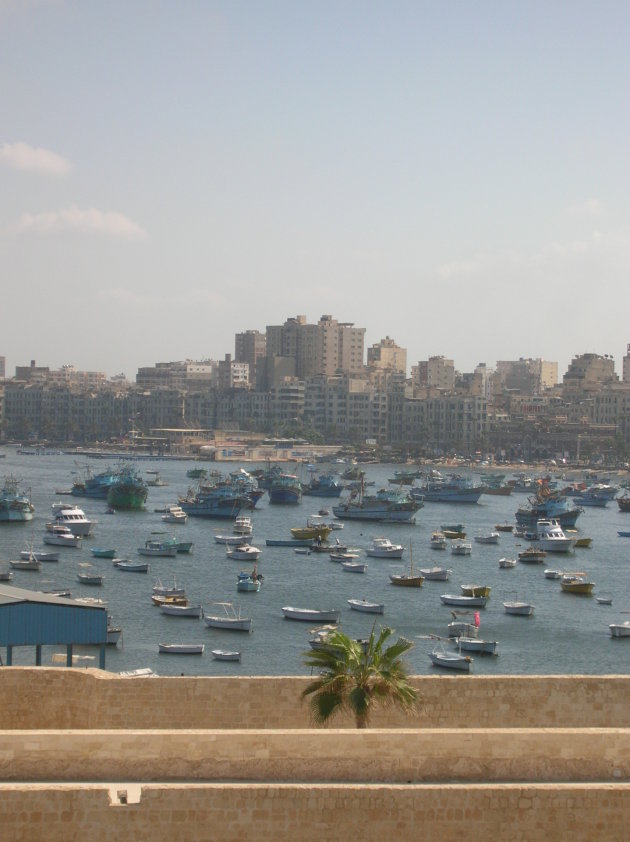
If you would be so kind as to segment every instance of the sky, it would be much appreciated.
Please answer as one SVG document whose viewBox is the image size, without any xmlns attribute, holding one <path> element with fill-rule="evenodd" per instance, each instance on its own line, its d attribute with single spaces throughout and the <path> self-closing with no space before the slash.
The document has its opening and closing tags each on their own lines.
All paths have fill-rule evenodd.
<svg viewBox="0 0 630 842">
<path fill-rule="evenodd" d="M 408 366 L 437 354 L 454 360 L 457 370 L 471 372 L 478 363 L 533 357 L 558 362 L 560 378 L 577 353 L 611 354 L 618 374 L 630 337 L 628 318 L 630 257 L 630 8 L 626 0 L 465 0 L 180 0 L 0 0 L 0 349 L 11 377 L 17 365 L 63 365 L 135 378 L 137 368 L 171 360 L 221 358 L 234 351 L 234 333 L 276 325 L 301 313 L 313 324 L 324 314 L 366 329 L 366 348 L 388 336 L 407 349 Z"/>
</svg>

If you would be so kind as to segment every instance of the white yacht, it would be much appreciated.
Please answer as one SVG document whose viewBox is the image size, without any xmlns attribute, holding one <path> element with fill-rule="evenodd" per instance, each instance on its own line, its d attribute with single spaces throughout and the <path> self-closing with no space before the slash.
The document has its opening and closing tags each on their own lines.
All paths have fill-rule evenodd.
<svg viewBox="0 0 630 842">
<path fill-rule="evenodd" d="M 566 553 L 572 550 L 575 542 L 574 538 L 567 537 L 561 527 L 558 521 L 553 519 L 537 520 L 535 532 L 528 532 L 525 536 L 534 548 L 541 549 L 547 552 L 561 552 Z"/>
<path fill-rule="evenodd" d="M 92 523 L 86 516 L 83 510 L 77 506 L 70 504 L 60 502 L 52 504 L 52 509 L 53 521 L 55 525 L 67 526 L 73 535 L 80 537 L 85 537 L 90 535 L 92 527 Z"/>
</svg>

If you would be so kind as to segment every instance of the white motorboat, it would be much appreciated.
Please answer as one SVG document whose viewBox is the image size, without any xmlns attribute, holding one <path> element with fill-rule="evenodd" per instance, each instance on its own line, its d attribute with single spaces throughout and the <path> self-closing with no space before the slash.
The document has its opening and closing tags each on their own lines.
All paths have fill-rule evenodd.
<svg viewBox="0 0 630 842">
<path fill-rule="evenodd" d="M 478 596 L 454 594 L 441 594 L 440 599 L 444 605 L 449 605 L 462 608 L 479 607 L 485 607 L 488 597 L 486 596 Z"/>
<path fill-rule="evenodd" d="M 211 651 L 214 659 L 224 661 L 241 662 L 241 652 L 228 650 L 215 649 Z"/>
<path fill-rule="evenodd" d="M 452 573 L 452 569 L 435 566 L 430 568 L 420 568 L 419 573 L 428 581 L 448 581 Z"/>
<path fill-rule="evenodd" d="M 499 568 L 504 569 L 513 569 L 516 565 L 516 559 L 506 557 L 502 557 L 498 563 Z"/>
<path fill-rule="evenodd" d="M 253 525 L 251 517 L 238 515 L 235 519 L 233 526 L 233 533 L 241 535 L 252 535 L 253 531 Z"/>
<path fill-rule="evenodd" d="M 75 536 L 67 526 L 57 524 L 47 523 L 43 539 L 44 544 L 76 548 L 81 546 L 81 536 Z"/>
<path fill-rule="evenodd" d="M 378 558 L 394 558 L 398 559 L 402 558 L 404 551 L 404 546 L 399 544 L 393 544 L 388 538 L 382 537 L 373 538 L 371 546 L 366 549 L 366 555 Z"/>
<path fill-rule="evenodd" d="M 240 545 L 237 545 L 226 550 L 226 556 L 230 559 L 243 561 L 243 560 L 255 562 L 261 554 L 261 550 L 258 548 L 245 543 Z"/>
<path fill-rule="evenodd" d="M 344 571 L 358 573 L 366 573 L 369 565 L 365 562 L 357 561 L 351 559 L 341 560 L 341 566 Z"/>
<path fill-rule="evenodd" d="M 286 606 L 281 609 L 283 614 L 286 619 L 316 623 L 339 623 L 340 610 L 335 609 L 314 609 Z"/>
<path fill-rule="evenodd" d="M 439 531 L 434 531 L 431 536 L 429 544 L 432 549 L 441 550 L 445 550 L 447 547 L 447 539 L 443 532 Z"/>
<path fill-rule="evenodd" d="M 205 646 L 203 643 L 190 643 L 186 644 L 182 643 L 175 644 L 159 643 L 158 648 L 159 653 L 166 654 L 190 654 L 199 655 L 203 654 Z"/>
<path fill-rule="evenodd" d="M 12 580 L 13 574 L 11 570 L 4 564 L 0 569 L 0 582 L 7 582 Z"/>
<path fill-rule="evenodd" d="M 621 638 L 622 637 L 630 637 L 630 621 L 625 621 L 622 623 L 614 623 L 609 625 L 611 637 Z"/>
<path fill-rule="evenodd" d="M 107 623 L 107 645 L 116 646 L 120 640 L 122 635 L 122 627 L 114 625 L 112 618 L 108 614 Z"/>
<path fill-rule="evenodd" d="M 160 613 L 170 616 L 185 618 L 198 619 L 201 617 L 202 611 L 201 605 L 183 605 L 163 604 L 159 606 Z"/>
<path fill-rule="evenodd" d="M 488 532 L 482 532 L 475 535 L 474 540 L 479 543 L 484 544 L 498 544 L 499 542 L 500 535 L 498 531 L 492 531 Z"/>
<path fill-rule="evenodd" d="M 237 611 L 231 602 L 216 602 L 211 604 L 218 609 L 222 609 L 223 613 L 204 613 L 203 618 L 206 626 L 212 628 L 250 632 L 252 629 L 252 619 L 241 616 L 240 609 Z"/>
<path fill-rule="evenodd" d="M 464 540 L 458 539 L 452 541 L 451 546 L 451 553 L 455 555 L 470 555 L 472 551 L 472 546 L 470 542 Z"/>
<path fill-rule="evenodd" d="M 527 532 L 525 537 L 531 544 L 534 548 L 542 550 L 546 552 L 560 552 L 565 553 L 569 552 L 573 549 L 575 542 L 575 538 L 569 537 L 565 534 L 558 521 L 553 519 L 542 519 L 537 521 L 535 531 Z"/>
<path fill-rule="evenodd" d="M 86 516 L 83 510 L 77 506 L 61 502 L 51 504 L 52 508 L 53 524 L 67 526 L 72 534 L 81 537 L 88 537 L 91 533 L 92 527 L 92 523 Z"/>
<path fill-rule="evenodd" d="M 166 523 L 173 524 L 180 524 L 185 525 L 188 520 L 188 514 L 178 505 L 171 505 L 166 507 L 166 511 L 162 515 L 161 520 Z"/>
<path fill-rule="evenodd" d="M 364 599 L 348 599 L 347 601 L 351 609 L 365 613 L 382 614 L 384 613 L 384 604 L 380 603 L 371 602 Z"/>
<path fill-rule="evenodd" d="M 552 580 L 558 580 L 563 576 L 562 571 L 554 569 L 545 569 L 544 574 L 545 578 Z"/>
<path fill-rule="evenodd" d="M 447 650 L 440 644 L 433 649 L 429 656 L 434 666 L 469 672 L 471 667 L 472 659 L 468 655 L 463 655 L 459 652 L 455 652 Z"/>
</svg>

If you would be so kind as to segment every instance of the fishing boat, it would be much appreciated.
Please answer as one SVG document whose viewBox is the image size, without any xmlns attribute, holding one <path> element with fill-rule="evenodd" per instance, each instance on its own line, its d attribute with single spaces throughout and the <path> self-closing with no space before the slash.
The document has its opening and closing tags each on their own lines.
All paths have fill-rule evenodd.
<svg viewBox="0 0 630 842">
<path fill-rule="evenodd" d="M 588 537 L 578 537 L 574 539 L 574 548 L 590 548 L 592 544 L 592 538 Z"/>
<path fill-rule="evenodd" d="M 249 632 L 252 630 L 252 619 L 241 616 L 240 608 L 237 610 L 231 602 L 212 602 L 211 612 L 219 609 L 219 613 L 204 613 L 203 618 L 204 622 L 207 627 L 227 630 L 244 631 Z"/>
<path fill-rule="evenodd" d="M 528 602 L 520 601 L 516 599 L 507 601 L 503 603 L 505 613 L 513 615 L 524 616 L 531 616 L 534 611 L 534 605 Z"/>
<path fill-rule="evenodd" d="M 409 494 L 388 489 L 381 489 L 374 495 L 365 495 L 364 490 L 364 482 L 362 482 L 360 489 L 352 491 L 350 496 L 333 508 L 333 513 L 336 518 L 343 520 L 349 519 L 365 521 L 393 522 L 415 524 L 415 514 L 423 505 L 422 501 L 414 500 Z"/>
<path fill-rule="evenodd" d="M 241 660 L 241 652 L 232 650 L 213 649 L 211 652 L 215 660 L 223 661 L 240 662 Z"/>
<path fill-rule="evenodd" d="M 178 586 L 175 577 L 172 585 L 164 585 L 158 577 L 152 589 L 153 595 L 170 597 L 174 596 L 185 597 L 185 588 Z"/>
<path fill-rule="evenodd" d="M 152 593 L 151 600 L 153 604 L 159 607 L 163 605 L 189 605 L 189 600 L 185 594 L 179 594 L 169 595 Z"/>
<path fill-rule="evenodd" d="M 285 618 L 291 620 L 303 621 L 313 623 L 339 623 L 340 610 L 334 609 L 314 609 L 286 606 L 281 609 Z"/>
<path fill-rule="evenodd" d="M 562 528 L 574 528 L 578 517 L 584 510 L 580 507 L 575 505 L 559 492 L 550 491 L 546 486 L 542 486 L 536 496 L 528 498 L 528 504 L 518 508 L 515 516 L 518 524 L 526 527 L 535 528 L 537 521 L 553 519 L 557 521 Z"/>
<path fill-rule="evenodd" d="M 445 534 L 447 538 L 466 538 L 466 530 L 464 524 L 460 523 L 451 523 L 449 524 L 441 524 L 440 529 Z"/>
<path fill-rule="evenodd" d="M 616 498 L 618 505 L 619 510 L 622 512 L 630 512 L 630 495 L 625 491 L 624 494 Z"/>
<path fill-rule="evenodd" d="M 148 539 L 143 547 L 137 548 L 137 552 L 141 555 L 145 556 L 160 557 L 175 557 L 177 554 L 177 546 L 171 541 L 161 541 L 153 539 Z"/>
<path fill-rule="evenodd" d="M 112 548 L 91 547 L 90 550 L 91 555 L 96 558 L 107 558 L 112 559 L 116 557 L 116 550 Z"/>
<path fill-rule="evenodd" d="M 241 572 L 237 575 L 237 592 L 258 592 L 261 588 L 263 578 L 262 574 L 258 574 L 255 568 L 251 573 Z"/>
<path fill-rule="evenodd" d="M 438 566 L 435 566 L 430 568 L 419 568 L 419 573 L 428 581 L 445 581 L 449 580 L 452 573 L 452 569 Z"/>
<path fill-rule="evenodd" d="M 90 572 L 79 572 L 77 575 L 77 579 L 82 585 L 98 586 L 102 585 L 105 577 L 101 574 Z"/>
<path fill-rule="evenodd" d="M 234 520 L 233 529 L 234 534 L 251 536 L 253 532 L 253 523 L 251 517 L 242 515 L 238 515 Z"/>
<path fill-rule="evenodd" d="M 377 614 L 384 614 L 384 604 L 372 602 L 365 599 L 348 599 L 347 602 L 352 610 L 368 613 Z"/>
<path fill-rule="evenodd" d="M 25 559 L 13 560 L 9 561 L 10 567 L 17 570 L 32 571 L 39 571 L 41 567 L 40 561 L 35 558 Z"/>
<path fill-rule="evenodd" d="M 516 559 L 506 557 L 502 557 L 498 563 L 499 568 L 504 569 L 513 569 L 516 565 Z"/>
<path fill-rule="evenodd" d="M 536 548 L 530 546 L 525 550 L 518 553 L 518 561 L 526 563 L 542 563 L 545 559 L 547 554 L 544 550 Z"/>
<path fill-rule="evenodd" d="M 488 597 L 486 596 L 478 596 L 454 594 L 441 594 L 440 599 L 444 605 L 456 606 L 462 608 L 481 607 L 485 607 Z"/>
<path fill-rule="evenodd" d="M 33 519 L 35 510 L 30 497 L 30 492 L 20 487 L 20 482 L 15 476 L 7 476 L 4 481 L 4 485 L 0 491 L 0 523 L 5 522 L 27 522 Z"/>
<path fill-rule="evenodd" d="M 599 604 L 604 605 L 608 605 L 606 606 L 612 605 L 613 599 L 612 601 L 612 597 L 596 597 L 596 603 Z"/>
<path fill-rule="evenodd" d="M 5 564 L 0 567 L 0 582 L 10 582 L 13 578 L 13 573 Z"/>
<path fill-rule="evenodd" d="M 120 570 L 126 572 L 148 573 L 149 569 L 149 563 L 124 559 L 114 559 L 114 565 Z"/>
<path fill-rule="evenodd" d="M 331 474 L 324 474 L 312 477 L 308 484 L 302 484 L 302 493 L 306 496 L 312 496 L 324 498 L 336 498 L 340 496 L 343 489 L 343 486 L 335 476 Z"/>
<path fill-rule="evenodd" d="M 241 535 L 237 534 L 229 535 L 216 534 L 214 537 L 215 542 L 219 544 L 234 546 L 249 543 L 253 540 L 253 535 Z"/>
<path fill-rule="evenodd" d="M 425 483 L 411 490 L 412 496 L 420 495 L 425 502 L 471 504 L 477 504 L 482 493 L 482 486 L 473 484 L 470 478 L 454 474 L 446 477 L 435 472 L 433 476 L 428 478 Z"/>
<path fill-rule="evenodd" d="M 271 504 L 292 505 L 296 505 L 300 503 L 302 498 L 302 484 L 296 475 L 280 473 L 272 481 L 269 490 L 269 501 Z"/>
<path fill-rule="evenodd" d="M 499 531 L 500 532 L 513 532 L 514 528 L 512 524 L 504 523 L 502 524 L 495 524 L 495 530 Z"/>
<path fill-rule="evenodd" d="M 170 643 L 158 643 L 158 649 L 159 653 L 164 654 L 193 655 L 202 655 L 204 651 L 205 645 L 202 643 L 188 643 L 190 644 L 180 643 L 176 644 Z"/>
<path fill-rule="evenodd" d="M 470 656 L 463 655 L 459 652 L 447 651 L 440 642 L 428 655 L 434 666 L 450 669 L 468 672 L 470 671 L 472 660 Z"/>
<path fill-rule="evenodd" d="M 485 597 L 489 597 L 491 592 L 491 587 L 487 586 L 472 584 L 463 584 L 459 586 L 464 596 Z"/>
<path fill-rule="evenodd" d="M 561 588 L 564 592 L 581 595 L 590 595 L 595 587 L 594 582 L 589 581 L 587 574 L 584 572 L 564 572 L 560 580 Z"/>
<path fill-rule="evenodd" d="M 137 471 L 131 465 L 120 468 L 116 473 L 116 479 L 110 486 L 107 493 L 107 502 L 110 507 L 116 510 L 140 510 L 144 508 L 148 494 L 147 484 Z"/>
<path fill-rule="evenodd" d="M 90 535 L 92 530 L 92 521 L 87 518 L 83 510 L 77 506 L 73 506 L 62 502 L 52 503 L 52 522 L 58 525 L 64 525 L 68 527 L 73 534 L 82 537 L 86 537 Z"/>
<path fill-rule="evenodd" d="M 295 527 L 290 529 L 293 540 L 306 541 L 325 541 L 332 530 L 331 526 L 325 523 L 317 522 L 312 517 L 304 527 Z"/>
<path fill-rule="evenodd" d="M 626 637 L 630 637 L 630 621 L 625 621 L 622 623 L 614 623 L 609 625 L 609 629 L 611 637 L 618 638 Z"/>
<path fill-rule="evenodd" d="M 78 536 L 73 535 L 69 528 L 66 526 L 47 523 L 43 539 L 44 544 L 76 548 L 80 547 L 82 539 Z"/>
<path fill-rule="evenodd" d="M 487 640 L 463 636 L 460 636 L 456 639 L 459 650 L 483 654 L 496 654 L 496 651 L 498 643 L 497 641 Z"/>
<path fill-rule="evenodd" d="M 397 573 L 390 573 L 389 578 L 392 585 L 407 587 L 413 587 L 417 588 L 422 587 L 425 578 L 421 572 L 414 572 L 412 554 L 412 548 L 410 544 L 410 560 L 409 571 Z"/>
<path fill-rule="evenodd" d="M 466 621 L 454 620 L 447 625 L 449 638 L 463 636 L 470 638 L 477 638 L 479 630 L 475 624 L 466 622 Z"/>
<path fill-rule="evenodd" d="M 554 569 L 544 569 L 544 575 L 546 579 L 555 580 L 559 580 L 562 576 L 562 571 Z"/>
<path fill-rule="evenodd" d="M 201 605 L 177 605 L 166 603 L 159 605 L 160 612 L 168 616 L 190 619 L 198 619 L 201 617 L 202 611 Z"/>
<path fill-rule="evenodd" d="M 113 620 L 109 614 L 107 620 L 107 645 L 116 646 L 120 640 L 122 636 L 122 627 L 115 625 Z"/>
<path fill-rule="evenodd" d="M 29 559 L 34 558 L 41 562 L 59 562 L 59 551 L 34 550 L 31 544 L 28 549 L 20 551 L 20 559 Z"/>
</svg>

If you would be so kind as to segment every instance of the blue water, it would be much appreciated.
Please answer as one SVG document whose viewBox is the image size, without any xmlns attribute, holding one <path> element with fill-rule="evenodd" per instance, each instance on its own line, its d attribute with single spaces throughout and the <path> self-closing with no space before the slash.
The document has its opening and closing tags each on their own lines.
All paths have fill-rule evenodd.
<svg viewBox="0 0 630 842">
<path fill-rule="evenodd" d="M 107 648 L 107 670 L 118 671 L 149 667 L 161 675 L 248 675 L 307 674 L 302 657 L 308 649 L 309 624 L 284 620 L 281 607 L 340 608 L 344 632 L 359 638 L 368 635 L 376 617 L 349 609 L 347 598 L 362 598 L 385 603 L 385 614 L 376 618 L 377 627 L 384 623 L 415 642 L 407 661 L 413 674 L 436 674 L 427 654 L 434 647 L 429 634 L 446 636 L 452 610 L 440 602 L 440 593 L 458 593 L 460 584 L 472 582 L 492 586 L 491 598 L 481 613 L 480 637 L 499 641 L 498 656 L 473 656 L 473 674 L 624 674 L 630 664 L 630 641 L 609 638 L 608 623 L 630 619 L 630 539 L 618 538 L 617 529 L 630 529 L 630 514 L 620 513 L 614 500 L 604 509 L 587 508 L 578 520 L 579 534 L 593 538 L 591 549 L 578 549 L 571 555 L 553 554 L 541 566 L 518 563 L 514 569 L 498 569 L 499 557 L 514 555 L 526 545 L 508 533 L 501 533 L 499 546 L 473 543 L 472 556 L 464 557 L 428 548 L 430 533 L 442 523 L 463 522 L 469 537 L 498 523 L 513 522 L 516 508 L 526 500 L 525 495 L 483 496 L 477 505 L 426 504 L 417 514 L 415 526 L 350 523 L 332 536 L 363 550 L 377 534 L 412 547 L 414 567 L 441 565 L 454 569 L 450 582 L 425 582 L 421 590 L 392 587 L 387 574 L 402 564 L 370 557 L 367 575 L 348 573 L 323 554 L 299 555 L 291 548 L 266 548 L 265 538 L 290 538 L 290 527 L 302 525 L 328 501 L 305 497 L 300 506 L 270 506 L 266 494 L 253 512 L 254 544 L 263 550 L 258 566 L 265 579 L 260 593 L 236 593 L 236 575 L 244 564 L 226 559 L 225 547 L 214 542 L 213 534 L 229 532 L 229 522 L 190 518 L 186 526 L 165 526 L 154 509 L 175 502 L 193 483 L 185 475 L 192 461 L 139 461 L 140 472 L 157 469 L 169 486 L 150 488 L 146 511 L 107 515 L 104 501 L 61 497 L 54 490 L 70 488 L 75 477 L 82 474 L 82 464 L 70 455 L 20 455 L 8 447 L 0 465 L 0 477 L 13 472 L 30 488 L 37 515 L 29 524 L 0 524 L 0 559 L 14 559 L 32 538 L 39 547 L 53 501 L 75 501 L 97 525 L 81 549 L 62 548 L 60 562 L 43 564 L 41 572 L 14 571 L 13 586 L 38 589 L 69 588 L 73 595 L 104 598 L 115 622 L 123 628 L 122 645 Z M 252 634 L 207 629 L 202 621 L 163 616 L 150 600 L 153 585 L 158 577 L 170 584 L 174 574 L 193 602 L 208 607 L 212 601 L 229 601 L 253 618 Z M 194 542 L 193 553 L 172 559 L 153 558 L 149 575 L 119 572 L 108 559 L 92 559 L 89 546 L 115 547 L 120 557 L 138 558 L 137 550 L 156 529 Z M 545 567 L 586 571 L 596 584 L 594 595 L 613 596 L 613 606 L 598 605 L 595 598 L 564 594 L 558 583 L 543 576 Z M 204 656 L 158 655 L 158 642 L 205 642 Z M 89 564 L 106 575 L 103 587 L 81 586 L 75 578 L 81 564 Z M 502 602 L 516 597 L 536 605 L 531 618 L 505 615 Z M 367 478 L 381 488 L 399 465 L 367 465 Z M 211 648 L 241 649 L 242 663 L 214 661 Z M 34 664 L 34 651 L 29 648 L 14 650 L 15 664 Z M 107 461 L 91 461 L 95 473 L 108 467 Z M 44 648 L 43 663 L 49 663 L 56 648 Z M 238 465 L 217 465 L 226 472 Z M 76 654 L 98 654 L 85 649 Z"/>
</svg>

